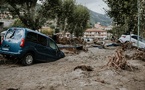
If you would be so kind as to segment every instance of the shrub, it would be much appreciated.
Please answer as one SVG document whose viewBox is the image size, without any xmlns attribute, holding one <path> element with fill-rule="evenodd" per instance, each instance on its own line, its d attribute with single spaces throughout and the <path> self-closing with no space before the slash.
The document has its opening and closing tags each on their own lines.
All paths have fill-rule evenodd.
<svg viewBox="0 0 145 90">
<path fill-rule="evenodd" d="M 48 27 L 43 27 L 41 30 L 40 28 L 40 32 L 47 35 L 52 35 L 54 31 L 50 28 Z"/>
</svg>

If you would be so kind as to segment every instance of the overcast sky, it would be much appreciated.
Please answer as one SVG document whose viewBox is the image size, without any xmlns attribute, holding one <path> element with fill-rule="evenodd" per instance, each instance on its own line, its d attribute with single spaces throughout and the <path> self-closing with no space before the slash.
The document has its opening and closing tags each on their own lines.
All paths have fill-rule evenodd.
<svg viewBox="0 0 145 90">
<path fill-rule="evenodd" d="M 108 9 L 107 4 L 102 1 L 104 0 L 77 0 L 75 1 L 79 4 L 81 4 L 85 6 L 89 9 L 98 13 L 105 14 L 105 10 L 102 8 Z"/>
</svg>

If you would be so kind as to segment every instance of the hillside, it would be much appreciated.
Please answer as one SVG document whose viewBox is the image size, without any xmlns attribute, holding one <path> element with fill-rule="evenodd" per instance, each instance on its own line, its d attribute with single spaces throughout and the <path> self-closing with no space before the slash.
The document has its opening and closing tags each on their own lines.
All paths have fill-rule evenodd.
<svg viewBox="0 0 145 90">
<path fill-rule="evenodd" d="M 97 13 L 93 11 L 89 10 L 90 12 L 90 23 L 92 24 L 96 24 L 94 23 L 100 22 L 102 26 L 103 25 L 106 26 L 111 25 L 112 19 L 111 21 L 110 17 L 108 17 L 105 13 L 105 15 Z"/>
</svg>

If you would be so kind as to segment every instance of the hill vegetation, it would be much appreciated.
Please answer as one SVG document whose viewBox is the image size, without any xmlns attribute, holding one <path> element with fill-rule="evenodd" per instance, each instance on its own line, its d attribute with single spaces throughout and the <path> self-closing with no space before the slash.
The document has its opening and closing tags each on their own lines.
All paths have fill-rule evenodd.
<svg viewBox="0 0 145 90">
<path fill-rule="evenodd" d="M 98 23 L 98 21 L 101 25 L 106 26 L 107 26 L 111 25 L 112 21 L 112 19 L 108 16 L 105 14 L 100 14 L 96 12 L 89 10 L 90 14 L 90 23 L 93 24 Z"/>
</svg>

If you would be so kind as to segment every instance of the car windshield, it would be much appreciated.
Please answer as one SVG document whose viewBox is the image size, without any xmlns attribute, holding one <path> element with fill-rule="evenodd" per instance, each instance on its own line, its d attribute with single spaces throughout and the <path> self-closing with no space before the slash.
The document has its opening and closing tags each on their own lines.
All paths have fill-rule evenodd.
<svg viewBox="0 0 145 90">
<path fill-rule="evenodd" d="M 145 39 L 141 37 L 139 37 L 139 41 L 144 42 L 145 44 Z M 133 36 L 131 37 L 135 39 L 138 40 L 138 36 L 136 35 L 137 36 Z"/>
<path fill-rule="evenodd" d="M 22 38 L 24 31 L 23 29 L 9 29 L 5 37 L 7 39 L 11 39 L 20 40 Z"/>
</svg>

